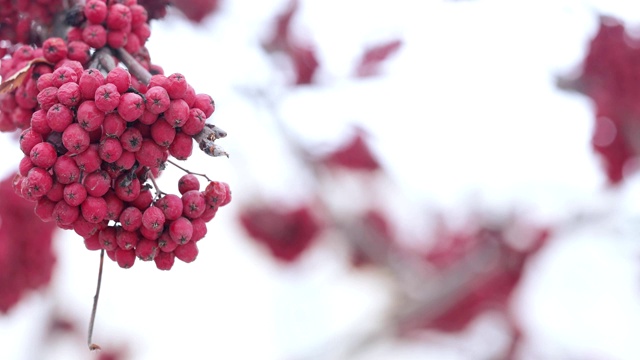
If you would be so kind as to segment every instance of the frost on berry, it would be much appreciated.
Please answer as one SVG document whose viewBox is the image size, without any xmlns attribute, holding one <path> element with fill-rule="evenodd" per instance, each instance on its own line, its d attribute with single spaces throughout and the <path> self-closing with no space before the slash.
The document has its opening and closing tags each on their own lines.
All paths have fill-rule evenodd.
<svg viewBox="0 0 640 360">
<path fill-rule="evenodd" d="M 204 196 L 200 191 L 192 190 L 187 192 L 182 195 L 183 209 L 183 216 L 184 216 L 190 219 L 194 219 L 200 217 L 204 211 L 206 207 L 206 201 Z"/>
<path fill-rule="evenodd" d="M 42 47 L 44 56 L 46 60 L 50 62 L 55 63 L 67 57 L 67 47 L 65 42 L 62 38 L 52 37 L 44 41 Z"/>
<path fill-rule="evenodd" d="M 107 74 L 106 81 L 108 83 L 114 84 L 119 92 L 122 94 L 128 90 L 131 85 L 131 74 L 126 70 L 120 67 L 116 67 Z"/>
<path fill-rule="evenodd" d="M 128 122 L 132 122 L 139 118 L 144 113 L 145 107 L 144 101 L 140 95 L 133 93 L 126 93 L 121 96 L 117 109 L 118 113 L 124 120 Z"/>
<path fill-rule="evenodd" d="M 164 226 L 165 218 L 164 214 L 160 208 L 154 207 L 149 207 L 143 212 L 142 219 L 142 223 L 144 227 L 151 230 L 155 230 L 160 229 Z"/>
<path fill-rule="evenodd" d="M 99 86 L 96 91 L 94 98 L 96 107 L 100 110 L 106 113 L 114 110 L 118 106 L 120 98 L 120 94 L 115 84 L 110 83 L 106 83 L 106 84 Z"/>
<path fill-rule="evenodd" d="M 79 154 L 83 152 L 89 148 L 90 142 L 90 134 L 77 123 L 72 123 L 63 131 L 62 136 L 62 142 L 64 146 L 70 154 Z"/>
<path fill-rule="evenodd" d="M 181 199 L 179 196 L 172 194 L 168 194 L 155 201 L 154 206 L 155 206 L 162 210 L 167 220 L 175 220 L 179 218 L 182 214 L 183 208 L 183 204 Z"/>
<path fill-rule="evenodd" d="M 142 212 L 138 208 L 134 207 L 126 207 L 122 212 L 119 217 L 119 221 L 121 225 L 124 230 L 132 232 L 138 230 L 142 224 Z"/>
<path fill-rule="evenodd" d="M 198 179 L 195 175 L 191 174 L 184 174 L 179 180 L 178 184 L 178 188 L 180 193 L 183 194 L 188 191 L 193 190 L 199 190 L 200 188 L 200 183 Z"/>
</svg>

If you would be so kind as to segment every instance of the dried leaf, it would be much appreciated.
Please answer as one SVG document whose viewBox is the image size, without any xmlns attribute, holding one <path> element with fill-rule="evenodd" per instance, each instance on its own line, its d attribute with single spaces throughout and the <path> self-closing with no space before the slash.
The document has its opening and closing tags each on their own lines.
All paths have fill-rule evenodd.
<svg viewBox="0 0 640 360">
<path fill-rule="evenodd" d="M 8 93 L 12 91 L 18 87 L 24 82 L 29 71 L 33 65 L 41 63 L 53 64 L 49 62 L 43 58 L 37 58 L 30 61 L 21 69 L 8 78 L 0 84 L 0 94 Z"/>
</svg>

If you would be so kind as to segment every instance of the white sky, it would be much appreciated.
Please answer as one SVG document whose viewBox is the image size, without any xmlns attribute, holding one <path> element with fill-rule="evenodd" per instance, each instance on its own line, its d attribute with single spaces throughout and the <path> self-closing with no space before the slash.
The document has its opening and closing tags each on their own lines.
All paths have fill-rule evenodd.
<svg viewBox="0 0 640 360">
<path fill-rule="evenodd" d="M 230 159 L 210 159 L 198 153 L 187 165 L 231 184 L 235 200 L 209 224 L 209 237 L 201 242 L 199 258 L 192 264 L 179 263 L 169 272 L 158 272 L 153 264 L 139 262 L 126 272 L 110 261 L 106 265 L 94 339 L 103 346 L 127 343 L 134 359 L 291 359 L 300 354 L 327 349 L 332 339 L 360 332 L 385 303 L 385 289 L 374 274 L 350 274 L 330 244 L 316 246 L 292 269 L 277 266 L 245 238 L 234 223 L 234 207 L 259 196 L 303 197 L 307 188 L 279 141 L 268 112 L 242 95 L 240 89 L 263 88 L 279 94 L 279 114 L 298 136 L 321 150 L 341 138 L 352 122 L 363 125 L 372 133 L 372 142 L 399 189 L 394 215 L 408 231 L 423 224 L 426 208 L 444 208 L 455 213 L 474 203 L 492 209 L 528 208 L 535 218 L 566 224 L 573 215 L 606 215 L 561 228 L 552 244 L 532 264 L 516 302 L 535 346 L 534 359 L 575 359 L 579 358 L 638 359 L 640 346 L 634 335 L 640 333 L 638 230 L 640 183 L 636 175 L 618 192 L 603 192 L 604 178 L 589 144 L 593 120 L 588 99 L 556 90 L 554 76 L 568 73 L 581 59 L 598 22 L 594 8 L 640 23 L 640 6 L 633 1 L 528 1 L 486 0 L 464 1 L 304 1 L 294 26 L 317 45 L 322 66 L 318 86 L 295 90 L 282 86 L 281 74 L 257 46 L 274 14 L 285 1 L 227 1 L 221 13 L 199 28 L 175 18 L 154 23 L 149 48 L 153 59 L 169 73 L 182 72 L 197 91 L 211 94 L 218 105 L 212 120 L 230 133 L 220 144 L 232 154 Z M 42 315 L 54 306 L 86 325 L 95 288 L 98 253 L 89 253 L 74 232 L 60 232 L 56 243 L 60 258 L 52 289 L 29 298 L 0 321 L 0 359 L 87 359 L 82 341 L 63 344 L 47 354 L 39 353 L 36 342 Z M 365 355 L 366 359 L 423 359 L 430 355 L 442 359 L 481 359 L 487 338 L 501 340 L 490 329 L 497 322 L 488 317 L 473 325 L 463 350 L 453 350 L 446 340 L 415 344 L 393 344 Z M 404 46 L 384 67 L 384 77 L 355 82 L 348 76 L 363 46 L 396 37 L 403 38 Z M 0 172 L 6 173 L 16 168 L 21 152 L 4 134 Z M 176 171 L 161 178 L 171 192 L 180 174 Z"/>
</svg>

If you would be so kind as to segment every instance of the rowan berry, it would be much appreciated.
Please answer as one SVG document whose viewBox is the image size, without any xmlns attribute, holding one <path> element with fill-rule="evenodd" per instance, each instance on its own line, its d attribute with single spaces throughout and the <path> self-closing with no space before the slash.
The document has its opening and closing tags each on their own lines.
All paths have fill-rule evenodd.
<svg viewBox="0 0 640 360">
<path fill-rule="evenodd" d="M 90 68 L 84 71 L 78 82 L 83 99 L 94 100 L 97 88 L 105 83 L 105 78 L 99 70 Z"/>
<path fill-rule="evenodd" d="M 133 232 L 139 229 L 142 225 L 142 212 L 136 207 L 132 206 L 125 208 L 122 212 L 119 217 L 119 221 L 123 229 L 127 231 Z"/>
<path fill-rule="evenodd" d="M 96 232 L 96 233 L 84 239 L 84 243 L 86 248 L 91 251 L 100 250 L 102 249 L 102 246 L 99 241 L 99 233 Z"/>
<path fill-rule="evenodd" d="M 30 152 L 30 158 L 32 163 L 36 166 L 40 167 L 44 169 L 49 169 L 55 163 L 57 158 L 57 154 L 54 146 L 47 142 L 42 142 L 35 145 Z"/>
<path fill-rule="evenodd" d="M 37 144 L 42 142 L 43 138 L 41 134 L 32 130 L 31 128 L 23 130 L 20 136 L 19 140 L 20 148 L 25 155 L 29 156 L 32 148 Z"/>
<path fill-rule="evenodd" d="M 55 63 L 67 57 L 67 47 L 65 42 L 62 38 L 56 37 L 52 37 L 44 40 L 42 47 L 43 51 L 43 55 L 47 61 Z"/>
<path fill-rule="evenodd" d="M 65 186 L 63 191 L 64 199 L 70 206 L 78 206 L 82 204 L 87 197 L 87 192 L 85 186 L 81 184 L 76 182 L 76 183 L 69 184 Z"/>
<path fill-rule="evenodd" d="M 123 30 L 110 30 L 107 34 L 107 42 L 108 46 L 115 49 L 122 48 L 128 41 L 128 33 L 127 33 Z"/>
<path fill-rule="evenodd" d="M 143 113 L 145 109 L 144 101 L 140 95 L 133 93 L 124 93 L 121 97 L 117 109 L 118 113 L 124 120 L 128 122 L 132 122 L 139 118 Z"/>
<path fill-rule="evenodd" d="M 164 118 L 161 118 L 153 124 L 152 124 L 150 128 L 151 134 L 152 139 L 159 145 L 163 147 L 169 147 L 173 141 L 176 135 L 176 131 L 174 127 L 167 122 Z"/>
<path fill-rule="evenodd" d="M 119 139 L 107 137 L 102 140 L 99 147 L 99 152 L 100 158 L 104 161 L 108 163 L 112 163 L 118 160 L 122 154 L 123 148 L 121 144 Z"/>
<path fill-rule="evenodd" d="M 215 205 L 207 205 L 206 209 L 205 210 L 199 219 L 201 219 L 206 222 L 208 222 L 212 220 L 215 216 L 219 207 Z M 196 220 L 198 219 L 193 219 Z"/>
<path fill-rule="evenodd" d="M 118 248 L 116 237 L 116 231 L 114 227 L 106 227 L 108 228 L 101 229 L 98 234 L 98 240 L 100 244 L 102 249 L 109 251 L 113 251 Z"/>
<path fill-rule="evenodd" d="M 90 142 L 90 137 L 89 133 L 85 130 L 77 123 L 72 123 L 63 131 L 62 136 L 62 142 L 64 146 L 69 152 L 71 154 L 79 154 L 83 152 L 89 148 Z"/>
<path fill-rule="evenodd" d="M 58 102 L 57 96 L 58 88 L 54 86 L 52 86 L 44 89 L 38 93 L 37 97 L 37 101 L 41 108 L 46 111 Z"/>
<path fill-rule="evenodd" d="M 121 144 L 124 150 L 131 152 L 135 152 L 141 149 L 143 139 L 142 135 L 138 129 L 134 127 L 128 127 L 121 136 L 120 139 Z"/>
<path fill-rule="evenodd" d="M 84 14 L 88 21 L 92 24 L 101 24 L 106 20 L 107 16 L 107 6 L 105 2 L 98 0 L 88 0 L 83 9 Z"/>
<path fill-rule="evenodd" d="M 56 203 L 50 200 L 46 197 L 41 197 L 36 203 L 34 211 L 37 216 L 44 222 L 49 222 L 53 221 L 53 210 Z"/>
<path fill-rule="evenodd" d="M 69 59 L 77 61 L 84 65 L 90 60 L 91 56 L 91 48 L 88 44 L 83 41 L 80 34 L 80 38 L 75 41 L 69 40 L 68 47 L 68 53 L 67 55 Z"/>
<path fill-rule="evenodd" d="M 191 222 L 187 218 L 182 217 L 170 222 L 169 229 L 169 233 L 171 238 L 176 242 L 182 245 L 190 241 L 192 237 L 193 233 L 193 226 Z"/>
<path fill-rule="evenodd" d="M 206 220 L 202 219 L 205 215 L 203 213 L 203 216 L 199 218 L 191 220 L 193 231 L 191 241 L 195 242 L 200 240 L 204 238 L 207 233 Z"/>
<path fill-rule="evenodd" d="M 140 164 L 140 165 L 152 168 L 158 168 L 162 164 L 164 155 L 162 148 L 158 145 L 151 139 L 144 139 L 140 148 L 136 153 L 136 159 Z"/>
<path fill-rule="evenodd" d="M 60 103 L 64 105 L 69 107 L 73 107 L 77 106 L 80 102 L 82 98 L 80 87 L 77 83 L 73 82 L 69 82 L 60 86 L 57 92 L 57 98 Z"/>
<path fill-rule="evenodd" d="M 174 263 L 175 255 L 173 252 L 162 252 L 162 251 L 158 253 L 154 259 L 156 266 L 159 270 L 170 270 L 172 267 Z"/>
<path fill-rule="evenodd" d="M 98 144 L 90 144 L 88 148 L 84 151 L 76 155 L 74 159 L 79 169 L 86 173 L 92 173 L 99 169 L 102 161 L 99 155 Z"/>
<path fill-rule="evenodd" d="M 134 54 L 138 52 L 140 50 L 141 46 L 141 41 L 138 37 L 136 33 L 130 31 L 127 35 L 127 40 L 125 44 L 124 45 L 124 49 L 128 52 Z"/>
<path fill-rule="evenodd" d="M 78 218 L 80 211 L 78 207 L 68 205 L 65 201 L 60 201 L 55 204 L 52 216 L 58 225 L 71 225 Z"/>
<path fill-rule="evenodd" d="M 185 101 L 181 99 L 170 100 L 169 108 L 164 112 L 164 118 L 171 126 L 176 127 L 181 127 L 188 120 L 189 116 L 189 107 Z"/>
<path fill-rule="evenodd" d="M 179 245 L 173 252 L 177 258 L 186 263 L 189 263 L 195 260 L 198 254 L 198 248 L 195 242 L 188 242 L 183 245 Z"/>
<path fill-rule="evenodd" d="M 19 171 L 18 171 L 20 175 L 25 176 L 27 175 L 28 171 L 34 167 L 34 165 L 31 160 L 29 156 L 24 156 L 21 160 L 18 167 Z"/>
<path fill-rule="evenodd" d="M 169 95 L 165 88 L 161 86 L 150 86 L 145 94 L 146 101 L 146 109 L 150 112 L 154 114 L 159 114 L 165 112 L 169 108 L 170 104 L 170 100 Z"/>
<path fill-rule="evenodd" d="M 191 109 L 194 105 L 196 100 L 196 96 L 195 89 L 190 85 L 188 85 L 185 93 L 183 97 L 183 99 Z"/>
<path fill-rule="evenodd" d="M 98 223 L 104 220 L 107 214 L 107 207 L 106 202 L 104 198 L 100 197 L 87 196 L 87 197 L 80 207 L 81 208 L 82 216 L 89 222 L 94 223 Z"/>
<path fill-rule="evenodd" d="M 115 251 L 115 255 L 116 261 L 120 267 L 126 269 L 130 268 L 134 265 L 136 258 L 136 254 L 134 249 L 126 250 L 118 247 Z"/>
<path fill-rule="evenodd" d="M 103 170 L 98 170 L 85 176 L 83 183 L 89 196 L 98 197 L 102 197 L 107 193 L 111 186 L 111 179 L 107 173 Z"/>
<path fill-rule="evenodd" d="M 110 137 L 114 137 L 119 138 L 124 132 L 126 128 L 126 122 L 121 116 L 114 112 L 107 114 L 106 115 L 103 122 L 102 129 L 105 136 Z"/>
<path fill-rule="evenodd" d="M 63 84 L 71 82 L 77 82 L 78 76 L 74 70 L 66 66 L 62 66 L 57 69 L 53 72 L 53 76 L 52 81 L 54 87 L 60 88 Z"/>
<path fill-rule="evenodd" d="M 107 42 L 107 31 L 102 25 L 98 24 L 92 24 L 85 27 L 82 32 L 82 40 L 90 46 L 96 49 L 99 49 L 105 46 Z"/>
<path fill-rule="evenodd" d="M 181 132 L 178 132 L 175 137 L 173 141 L 169 147 L 169 153 L 175 158 L 179 160 L 185 160 L 191 156 L 193 148 L 193 139 L 192 137 Z"/>
<path fill-rule="evenodd" d="M 125 69 L 120 67 L 116 67 L 110 71 L 107 75 L 106 80 L 107 83 L 111 83 L 115 85 L 119 93 L 123 94 L 128 90 L 131 85 L 131 74 Z"/>
<path fill-rule="evenodd" d="M 182 200 L 179 196 L 172 194 L 168 194 L 154 202 L 154 206 L 155 206 L 162 210 L 165 216 L 166 220 L 175 220 L 182 216 L 183 209 L 183 205 Z"/>
<path fill-rule="evenodd" d="M 57 181 L 62 184 L 69 184 L 78 181 L 80 174 L 80 170 L 76 164 L 73 158 L 67 155 L 63 155 L 58 157 L 53 167 L 53 172 L 56 177 Z"/>
<path fill-rule="evenodd" d="M 182 132 L 188 135 L 192 136 L 197 134 L 203 130 L 205 126 L 206 121 L 206 117 L 203 111 L 197 108 L 192 108 L 189 112 L 189 116 L 185 124 L 181 128 Z"/>
<path fill-rule="evenodd" d="M 166 89 L 171 99 L 182 99 L 186 93 L 188 85 L 185 78 L 182 74 L 178 73 L 174 73 L 167 77 L 167 82 Z"/>
<path fill-rule="evenodd" d="M 121 30 L 126 28 L 131 25 L 132 17 L 131 11 L 128 6 L 122 4 L 116 3 L 109 7 L 106 21 L 107 27 L 111 30 Z"/>
<path fill-rule="evenodd" d="M 175 249 L 179 244 L 171 238 L 168 229 L 165 229 L 158 239 L 158 245 L 159 249 L 163 252 L 173 252 Z"/>
<path fill-rule="evenodd" d="M 191 190 L 199 190 L 200 188 L 200 183 L 198 179 L 195 175 L 191 174 L 185 174 L 179 179 L 178 184 L 178 188 L 180 193 L 183 194 Z"/>
<path fill-rule="evenodd" d="M 164 214 L 160 208 L 154 207 L 150 207 L 145 209 L 142 216 L 142 223 L 144 227 L 151 230 L 155 230 L 160 229 L 164 226 L 165 218 Z"/>
<path fill-rule="evenodd" d="M 95 102 L 91 100 L 88 100 L 81 103 L 77 111 L 77 121 L 85 130 L 89 131 L 93 131 L 99 129 L 104 121 L 105 113 L 97 108 Z M 95 95 L 95 91 L 92 96 L 93 97 Z"/>
<path fill-rule="evenodd" d="M 125 250 L 134 249 L 138 243 L 140 238 L 137 232 L 125 230 L 123 227 L 116 227 L 116 240 L 119 248 Z"/>
<path fill-rule="evenodd" d="M 195 107 L 198 108 L 203 111 L 206 117 L 207 118 L 208 118 L 212 115 L 215 110 L 215 103 L 213 99 L 209 95 L 205 94 L 197 94 L 196 96 L 196 100 L 194 104 Z"/>
<path fill-rule="evenodd" d="M 64 197 L 63 194 L 64 187 L 65 185 L 60 183 L 54 178 L 51 189 L 47 192 L 46 197 L 53 202 L 57 202 L 62 201 Z"/>
<path fill-rule="evenodd" d="M 84 238 L 90 237 L 94 235 L 97 235 L 101 228 L 99 224 L 89 222 L 81 216 L 77 216 L 79 217 L 73 222 L 73 229 L 76 233 Z"/>
<path fill-rule="evenodd" d="M 96 89 L 95 97 L 95 104 L 98 109 L 106 113 L 112 111 L 116 109 L 119 103 L 120 99 L 120 94 L 118 90 L 114 84 L 110 83 L 105 83 L 107 84 L 102 85 Z"/>
<path fill-rule="evenodd" d="M 184 216 L 190 219 L 194 219 L 200 217 L 206 208 L 206 204 L 204 195 L 200 192 L 196 190 L 190 190 L 182 195 L 183 209 L 183 216 Z"/>
<path fill-rule="evenodd" d="M 119 199 L 113 190 L 109 190 L 104 196 L 107 206 L 107 214 L 105 219 L 114 221 L 118 221 L 120 215 L 124 209 L 125 205 L 123 201 Z"/>
<path fill-rule="evenodd" d="M 67 107 L 59 103 L 52 105 L 47 112 L 47 123 L 52 130 L 58 132 L 62 132 L 73 122 L 74 116 L 73 112 Z"/>
<path fill-rule="evenodd" d="M 41 91 L 49 87 L 53 87 L 53 74 L 51 73 L 47 73 L 49 74 L 44 74 L 39 77 L 36 83 L 37 88 L 40 92 Z"/>
<path fill-rule="evenodd" d="M 143 125 L 151 125 L 156 122 L 158 118 L 158 114 L 154 114 L 151 112 L 145 109 L 145 110 L 141 116 L 138 120 L 138 124 Z"/>
<path fill-rule="evenodd" d="M 116 180 L 114 189 L 118 197 L 125 202 L 129 202 L 135 200 L 140 194 L 140 181 L 136 178 L 131 179 L 126 175 L 120 175 Z"/>
<path fill-rule="evenodd" d="M 167 84 L 168 85 L 168 78 L 161 73 L 157 74 L 152 76 L 149 82 L 148 87 L 150 88 L 158 86 L 162 87 L 166 89 Z"/>
<path fill-rule="evenodd" d="M 45 170 L 41 168 L 33 167 L 27 174 L 23 181 L 23 190 L 27 190 L 29 194 L 29 197 L 36 199 L 40 198 L 46 195 L 53 186 L 53 179 L 51 175 Z"/>
<path fill-rule="evenodd" d="M 144 238 L 139 240 L 139 241 L 135 249 L 135 254 L 136 252 L 137 257 L 144 261 L 150 261 L 154 259 L 158 253 L 158 246 L 157 241 Z"/>
</svg>

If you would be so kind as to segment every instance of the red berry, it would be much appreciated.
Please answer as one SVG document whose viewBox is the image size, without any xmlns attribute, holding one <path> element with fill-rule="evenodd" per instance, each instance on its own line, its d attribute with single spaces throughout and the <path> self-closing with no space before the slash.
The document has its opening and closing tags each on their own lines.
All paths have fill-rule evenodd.
<svg viewBox="0 0 640 360">
<path fill-rule="evenodd" d="M 194 219 L 200 217 L 204 211 L 206 207 L 205 199 L 204 195 L 200 191 L 192 190 L 187 192 L 182 195 L 183 209 L 183 215 L 190 219 Z"/>
<path fill-rule="evenodd" d="M 117 196 L 122 200 L 128 202 L 135 200 L 140 194 L 140 182 L 137 178 L 129 179 L 126 175 L 122 175 L 116 179 L 115 184 L 115 191 Z"/>
<path fill-rule="evenodd" d="M 97 234 L 101 229 L 100 224 L 91 223 L 87 221 L 82 216 L 78 216 L 78 218 L 74 221 L 73 225 L 73 229 L 76 233 L 84 238 L 87 238 Z"/>
<path fill-rule="evenodd" d="M 178 186 L 179 191 L 182 195 L 188 191 L 193 190 L 199 190 L 200 188 L 200 183 L 198 179 L 195 175 L 191 174 L 185 174 L 179 179 Z"/>
<path fill-rule="evenodd" d="M 51 189 L 47 192 L 46 197 L 50 200 L 57 203 L 58 202 L 63 200 L 63 193 L 64 187 L 65 185 L 60 183 L 54 179 Z"/>
<path fill-rule="evenodd" d="M 58 132 L 62 132 L 73 122 L 74 116 L 73 112 L 67 107 L 59 103 L 55 103 L 47 112 L 47 123 L 52 130 Z"/>
<path fill-rule="evenodd" d="M 182 216 L 183 209 L 183 205 L 182 200 L 179 196 L 172 194 L 167 194 L 155 202 L 154 205 L 155 206 L 162 210 L 165 216 L 166 220 L 175 220 Z"/>
<path fill-rule="evenodd" d="M 43 141 L 42 135 L 36 132 L 29 128 L 23 131 L 20 136 L 19 140 L 20 148 L 25 155 L 29 156 L 32 148 L 37 144 Z"/>
<path fill-rule="evenodd" d="M 79 169 L 86 173 L 90 173 L 94 172 L 99 169 L 102 161 L 100 158 L 97 144 L 90 144 L 88 148 L 83 152 L 79 154 L 74 157 L 76 163 Z"/>
<path fill-rule="evenodd" d="M 34 112 L 31 117 L 31 129 L 34 131 L 43 135 L 47 135 L 52 131 L 48 124 L 45 110 L 41 109 Z"/>
<path fill-rule="evenodd" d="M 207 229 L 205 220 L 201 217 L 200 218 L 194 219 L 191 221 L 193 229 L 193 233 L 192 236 L 191 241 L 195 242 L 200 240 L 205 237 L 207 233 Z"/>
<path fill-rule="evenodd" d="M 146 109 L 150 112 L 154 114 L 159 114 L 165 112 L 169 108 L 170 104 L 170 100 L 169 95 L 165 88 L 161 86 L 156 86 L 152 87 L 150 86 L 145 95 L 147 101 L 146 105 Z"/>
<path fill-rule="evenodd" d="M 141 260 L 146 261 L 150 261 L 154 259 L 158 253 L 158 245 L 156 241 L 143 238 L 138 243 L 135 249 L 136 254 Z"/>
<path fill-rule="evenodd" d="M 100 250 L 102 249 L 102 246 L 99 241 L 99 235 L 96 231 L 96 233 L 86 238 L 85 237 L 84 243 L 86 248 L 91 251 Z"/>
<path fill-rule="evenodd" d="M 73 82 L 69 82 L 60 86 L 57 93 L 57 98 L 60 103 L 66 106 L 71 107 L 75 107 L 80 103 L 82 96 L 81 97 L 80 87 L 77 83 Z"/>
<path fill-rule="evenodd" d="M 29 170 L 33 168 L 35 166 L 32 162 L 30 158 L 30 156 L 24 156 L 21 160 L 19 164 L 19 174 L 23 176 L 26 176 Z"/>
<path fill-rule="evenodd" d="M 158 168 L 162 164 L 164 156 L 162 148 L 158 145 L 151 139 L 144 139 L 141 146 L 140 150 L 136 152 L 136 159 L 140 164 L 140 165 L 152 168 Z"/>
<path fill-rule="evenodd" d="M 197 94 L 196 96 L 196 100 L 194 104 L 195 107 L 198 108 L 203 111 L 206 117 L 207 118 L 208 118 L 212 115 L 215 110 L 215 103 L 213 99 L 209 95 L 205 94 Z"/>
<path fill-rule="evenodd" d="M 78 206 L 83 203 L 87 196 L 87 192 L 84 185 L 77 183 L 73 183 L 65 186 L 63 193 L 64 199 L 70 206 Z"/>
<path fill-rule="evenodd" d="M 109 220 L 118 221 L 120 215 L 124 209 L 125 205 L 123 201 L 119 199 L 113 190 L 109 190 L 104 196 L 107 206 L 107 214 L 105 219 Z"/>
<path fill-rule="evenodd" d="M 125 93 L 120 97 L 120 101 L 117 109 L 118 113 L 125 121 L 130 122 L 134 121 L 139 118 L 143 114 L 145 109 L 145 105 L 143 100 L 141 96 L 134 93 Z"/>
<path fill-rule="evenodd" d="M 57 158 L 56 162 L 53 167 L 53 172 L 56 177 L 57 181 L 62 184 L 69 184 L 78 181 L 80 174 L 80 170 L 73 159 L 67 155 L 62 155 Z"/>
<path fill-rule="evenodd" d="M 110 83 L 107 83 L 97 88 L 95 95 L 95 104 L 98 109 L 104 112 L 110 112 L 116 109 L 119 103 L 120 98 L 120 94 L 118 90 L 114 84 Z"/>
<path fill-rule="evenodd" d="M 127 231 L 131 231 L 132 232 L 138 230 L 142 225 L 142 212 L 138 208 L 134 207 L 126 207 L 120 215 L 119 220 L 123 229 Z"/>
<path fill-rule="evenodd" d="M 45 169 L 35 167 L 30 170 L 26 176 L 23 181 L 24 186 L 23 190 L 27 190 L 29 194 L 34 200 L 45 196 L 49 192 L 53 185 L 53 178 Z"/>
<path fill-rule="evenodd" d="M 120 139 L 121 144 L 124 150 L 131 152 L 135 152 L 141 149 L 143 139 L 142 135 L 138 129 L 133 127 L 128 127 L 121 136 Z"/>
<path fill-rule="evenodd" d="M 206 118 L 203 111 L 197 108 L 192 108 L 189 113 L 189 117 L 187 121 L 181 128 L 183 133 L 187 134 L 192 136 L 197 134 L 203 130 L 205 126 Z"/>
<path fill-rule="evenodd" d="M 179 245 L 174 251 L 175 256 L 182 261 L 186 263 L 189 263 L 195 260 L 198 254 L 198 248 L 195 242 L 188 242 L 183 245 Z"/>
<path fill-rule="evenodd" d="M 57 69 L 53 72 L 53 76 L 52 81 L 54 86 L 58 88 L 62 86 L 63 84 L 71 82 L 75 83 L 79 79 L 75 71 L 69 67 L 64 66 Z"/>
<path fill-rule="evenodd" d="M 171 100 L 169 107 L 164 113 L 165 120 L 173 127 L 180 127 L 186 123 L 189 117 L 189 107 L 185 101 L 181 99 L 177 99 L 175 100 Z"/>
<path fill-rule="evenodd" d="M 71 154 L 78 154 L 83 152 L 89 148 L 90 142 L 90 137 L 89 133 L 85 130 L 77 123 L 73 123 L 64 130 L 62 134 L 62 142 L 64 146 L 69 152 Z"/>
<path fill-rule="evenodd" d="M 107 27 L 111 30 L 121 30 L 131 25 L 132 15 L 129 7 L 119 3 L 115 3 L 109 7 L 106 21 Z"/>
<path fill-rule="evenodd" d="M 59 88 L 52 86 L 44 89 L 38 93 L 37 97 L 37 101 L 40 106 L 43 110 L 47 111 L 54 105 L 58 102 L 57 93 Z"/>
<path fill-rule="evenodd" d="M 81 92 L 83 98 L 89 100 L 94 100 L 95 94 L 97 88 L 105 83 L 105 78 L 99 70 L 95 69 L 86 69 L 83 73 L 79 80 L 79 84 Z"/>
<path fill-rule="evenodd" d="M 136 257 L 135 250 L 131 249 L 132 250 L 124 250 L 121 248 L 117 248 L 115 251 L 115 255 L 116 261 L 120 267 L 126 269 L 130 268 L 134 265 Z"/>
<path fill-rule="evenodd" d="M 67 57 L 67 47 L 65 41 L 61 38 L 56 37 L 52 37 L 45 40 L 42 46 L 43 51 L 43 55 L 47 61 L 55 63 Z"/>
<path fill-rule="evenodd" d="M 106 115 L 103 122 L 102 128 L 105 136 L 110 137 L 114 137 L 119 138 L 124 132 L 126 128 L 126 122 L 121 116 L 114 112 L 113 112 Z"/>
<path fill-rule="evenodd" d="M 116 235 L 116 239 L 118 246 L 122 249 L 127 250 L 135 248 L 139 241 L 139 236 L 137 232 L 133 231 L 128 231 L 121 227 L 117 227 Z"/>
<path fill-rule="evenodd" d="M 167 77 L 168 82 L 167 83 L 166 89 L 171 99 L 182 99 L 186 92 L 188 86 L 185 77 L 179 73 L 175 73 Z"/>
<path fill-rule="evenodd" d="M 169 147 L 173 141 L 176 135 L 176 129 L 171 125 L 163 118 L 162 118 L 157 121 L 150 127 L 152 139 L 159 145 L 163 147 Z"/>
<path fill-rule="evenodd" d="M 103 123 L 105 115 L 105 113 L 99 109 L 97 107 L 94 101 L 88 100 L 81 103 L 77 111 L 77 121 L 85 130 L 90 131 L 98 130 Z M 95 91 L 92 96 L 95 95 Z"/>
<path fill-rule="evenodd" d="M 79 208 L 77 207 L 68 205 L 65 201 L 60 201 L 55 205 L 52 216 L 58 225 L 70 225 L 76 220 L 79 215 Z"/>
<path fill-rule="evenodd" d="M 159 252 L 154 259 L 157 268 L 161 270 L 170 270 L 172 267 L 174 263 L 175 256 L 173 252 Z"/>
<path fill-rule="evenodd" d="M 46 197 L 41 197 L 37 202 L 34 210 L 36 215 L 44 222 L 48 222 L 53 221 L 53 210 L 55 206 L 56 202 L 51 201 Z"/>
<path fill-rule="evenodd" d="M 42 142 L 35 145 L 30 152 L 30 157 L 31 161 L 34 165 L 44 169 L 49 169 L 55 163 L 57 159 L 57 155 L 55 147 L 51 144 L 47 142 Z"/>
<path fill-rule="evenodd" d="M 99 197 L 87 196 L 87 197 L 81 206 L 82 216 L 89 222 L 94 223 L 98 223 L 104 220 L 107 214 L 107 207 L 106 202 L 103 197 Z"/>
<path fill-rule="evenodd" d="M 88 44 L 83 41 L 82 42 L 81 33 L 80 36 L 76 41 L 69 40 L 68 47 L 68 55 L 67 55 L 70 60 L 74 60 L 84 65 L 90 60 L 91 54 L 90 50 L 91 48 Z"/>
<path fill-rule="evenodd" d="M 107 42 L 107 34 L 106 30 L 102 25 L 98 24 L 94 24 L 92 25 L 87 25 L 82 32 L 82 40 L 90 46 L 96 49 L 99 49 L 105 46 Z"/>
<path fill-rule="evenodd" d="M 186 160 L 192 154 L 193 146 L 193 139 L 192 137 L 181 132 L 176 134 L 174 141 L 171 144 L 169 148 L 169 153 L 174 157 L 179 160 Z"/>
<path fill-rule="evenodd" d="M 123 148 L 119 140 L 115 138 L 106 138 L 101 141 L 99 148 L 99 154 L 101 159 L 108 163 L 112 163 L 118 160 L 122 154 Z"/>
<path fill-rule="evenodd" d="M 164 214 L 160 208 L 154 207 L 149 207 L 143 212 L 142 219 L 142 223 L 144 227 L 151 230 L 155 230 L 160 229 L 164 226 L 165 218 Z"/>
<path fill-rule="evenodd" d="M 98 240 L 102 248 L 109 251 L 115 251 L 118 247 L 116 239 L 116 231 L 114 227 L 108 227 L 99 231 Z"/>
<path fill-rule="evenodd" d="M 111 179 L 105 171 L 101 170 L 98 170 L 87 175 L 84 180 L 84 185 L 88 194 L 89 195 L 95 197 L 101 197 L 107 193 L 111 186 Z"/>
<path fill-rule="evenodd" d="M 193 227 L 191 221 L 183 217 L 181 217 L 171 222 L 169 226 L 169 232 L 171 239 L 180 244 L 184 244 L 190 241 L 192 237 L 193 233 Z"/>
<path fill-rule="evenodd" d="M 131 84 L 131 74 L 126 70 L 120 67 L 116 67 L 107 74 L 106 81 L 107 83 L 111 83 L 115 85 L 119 93 L 123 94 L 130 88 Z"/>
<path fill-rule="evenodd" d="M 90 0 L 85 4 L 84 9 L 84 14 L 88 21 L 92 24 L 100 24 L 106 20 L 107 16 L 107 6 L 105 2 L 98 0 Z"/>
</svg>

